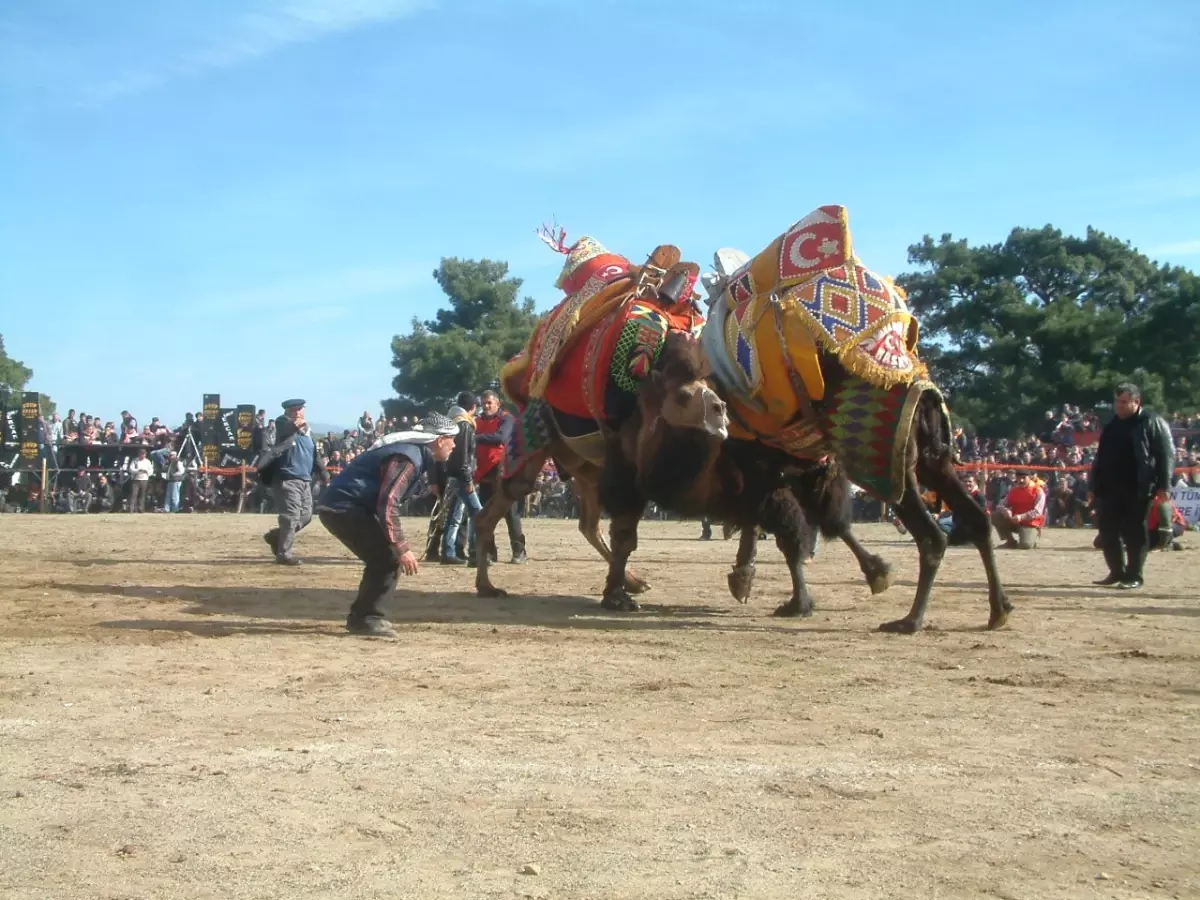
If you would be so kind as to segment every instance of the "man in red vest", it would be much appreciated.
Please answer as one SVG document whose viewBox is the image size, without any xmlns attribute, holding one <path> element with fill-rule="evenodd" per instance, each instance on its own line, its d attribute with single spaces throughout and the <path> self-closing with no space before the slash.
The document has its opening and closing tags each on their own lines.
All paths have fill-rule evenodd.
<svg viewBox="0 0 1200 900">
<path fill-rule="evenodd" d="M 478 487 L 480 503 L 485 506 L 498 488 L 499 482 L 505 473 L 512 443 L 515 424 L 514 418 L 501 408 L 499 395 L 493 389 L 482 393 L 482 413 L 475 419 L 476 439 L 476 457 L 475 482 Z M 525 541 L 518 505 L 514 502 L 505 514 L 512 552 L 512 564 L 526 563 Z M 475 529 L 473 519 L 469 529 L 468 567 L 475 565 Z"/>
<path fill-rule="evenodd" d="M 992 522 L 1006 548 L 1027 550 L 1036 548 L 1045 519 L 1046 495 L 1044 489 L 1032 481 L 1028 472 L 1017 471 L 1013 485 L 1006 496 L 998 505 L 992 516 Z"/>
</svg>

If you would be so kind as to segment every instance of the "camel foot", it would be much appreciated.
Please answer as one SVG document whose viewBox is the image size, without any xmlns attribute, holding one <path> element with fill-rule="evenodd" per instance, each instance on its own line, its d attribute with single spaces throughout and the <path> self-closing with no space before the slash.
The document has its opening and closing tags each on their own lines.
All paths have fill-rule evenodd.
<svg viewBox="0 0 1200 900">
<path fill-rule="evenodd" d="M 1006 596 L 1001 595 L 998 603 L 994 602 L 991 605 L 991 611 L 987 628 L 990 630 L 994 630 L 1004 627 L 1013 608 Z"/>
<path fill-rule="evenodd" d="M 735 567 L 727 576 L 727 581 L 730 592 L 734 599 L 741 603 L 748 603 L 755 576 L 755 568 L 752 564 L 744 567 Z"/>
<path fill-rule="evenodd" d="M 814 609 L 814 605 L 810 596 L 803 601 L 799 598 L 794 597 L 786 603 L 776 608 L 772 615 L 779 617 L 792 617 L 807 618 L 812 616 Z"/>
<path fill-rule="evenodd" d="M 509 596 L 508 592 L 489 583 L 476 585 L 477 595 L 484 598 L 499 598 Z"/>
<path fill-rule="evenodd" d="M 907 617 L 902 619 L 883 623 L 878 627 L 881 632 L 903 634 L 913 634 L 920 630 L 921 624 L 915 620 Z"/>
<path fill-rule="evenodd" d="M 867 582 L 872 594 L 877 595 L 887 591 L 895 581 L 895 575 L 889 563 L 876 555 L 871 559 L 866 569 Z"/>
<path fill-rule="evenodd" d="M 607 610 L 622 612 L 635 612 L 640 610 L 640 605 L 623 589 L 618 591 L 605 594 L 601 601 L 601 607 Z"/>
</svg>

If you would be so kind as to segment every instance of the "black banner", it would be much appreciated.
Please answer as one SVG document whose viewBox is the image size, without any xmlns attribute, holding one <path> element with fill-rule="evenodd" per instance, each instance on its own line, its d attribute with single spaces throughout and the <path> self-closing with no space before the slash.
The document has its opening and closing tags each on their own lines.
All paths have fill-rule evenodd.
<svg viewBox="0 0 1200 900">
<path fill-rule="evenodd" d="M 206 466 L 217 466 L 220 458 L 220 443 L 219 439 L 221 411 L 219 394 L 204 394 L 203 399 L 204 428 L 201 434 L 201 438 L 203 442 L 203 453 Z"/>
<path fill-rule="evenodd" d="M 252 404 L 239 404 L 236 409 L 236 445 L 237 449 L 248 456 L 252 452 L 253 440 L 253 428 L 255 408 Z"/>
<path fill-rule="evenodd" d="M 22 401 L 20 430 L 21 442 L 21 455 L 27 462 L 38 458 L 39 454 L 37 428 L 37 420 L 40 415 L 40 398 L 38 392 L 24 392 Z"/>
<path fill-rule="evenodd" d="M 9 469 L 15 469 L 21 458 L 20 406 L 9 406 L 0 399 L 0 416 L 2 420 L 0 427 L 0 468 Z"/>
</svg>

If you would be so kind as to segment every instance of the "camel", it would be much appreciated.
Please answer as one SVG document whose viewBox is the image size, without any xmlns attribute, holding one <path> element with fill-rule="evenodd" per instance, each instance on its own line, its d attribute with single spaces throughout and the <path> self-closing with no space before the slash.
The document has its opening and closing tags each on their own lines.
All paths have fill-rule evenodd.
<svg viewBox="0 0 1200 900">
<path fill-rule="evenodd" d="M 491 583 L 489 568 L 496 526 L 510 504 L 531 493 L 547 459 L 575 480 L 581 508 L 579 530 L 610 566 L 600 605 L 614 611 L 636 611 L 639 607 L 634 597 L 650 586 L 626 566 L 637 545 L 637 526 L 646 505 L 647 485 L 678 485 L 705 476 L 729 432 L 725 405 L 707 380 L 710 373 L 695 334 L 700 318 L 692 300 L 698 265 L 680 261 L 679 249 L 666 245 L 657 248 L 644 266 L 634 266 L 586 236 L 568 248 L 562 234 L 542 238 L 569 257 L 557 284 L 569 294 L 537 327 L 526 348 L 501 372 L 501 389 L 520 406 L 520 454 L 483 510 L 476 515 L 476 592 L 481 596 L 503 596 L 506 592 Z M 611 514 L 611 549 L 600 531 L 601 508 Z"/>
<path fill-rule="evenodd" d="M 908 310 L 903 293 L 891 280 L 869 271 L 852 253 L 847 212 L 839 206 L 822 206 L 797 223 L 753 259 L 734 251 L 717 251 L 717 277 L 706 279 L 712 305 L 701 338 L 717 389 L 730 414 L 730 437 L 721 455 L 780 467 L 790 481 L 790 491 L 774 491 L 766 504 L 755 510 L 740 507 L 742 535 L 729 589 L 739 600 L 750 590 L 759 523 L 774 533 L 786 557 L 797 539 L 784 508 L 797 502 L 827 536 L 848 535 L 848 477 L 891 506 L 916 540 L 921 562 L 915 599 L 907 616 L 880 624 L 882 631 L 911 634 L 921 629 L 947 540 L 921 499 L 919 484 L 933 490 L 947 505 L 979 551 L 989 586 L 989 629 L 1003 627 L 1012 609 L 996 567 L 987 515 L 966 492 L 955 474 L 950 419 L 942 396 L 916 353 L 918 326 Z M 810 616 L 814 607 L 801 571 L 789 557 L 794 596 L 774 612 L 782 616 Z M 884 579 L 856 552 L 874 591 Z M 782 532 L 769 525 L 770 518 L 784 523 Z M 707 500 L 720 505 L 719 490 Z"/>
</svg>

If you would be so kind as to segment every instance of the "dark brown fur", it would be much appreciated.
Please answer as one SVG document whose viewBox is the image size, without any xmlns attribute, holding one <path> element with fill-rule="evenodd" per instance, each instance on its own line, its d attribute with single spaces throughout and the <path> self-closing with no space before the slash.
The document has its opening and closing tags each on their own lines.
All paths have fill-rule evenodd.
<svg viewBox="0 0 1200 900">
<path fill-rule="evenodd" d="M 505 593 L 491 583 L 488 570 L 496 526 L 510 504 L 531 493 L 545 460 L 553 457 L 561 470 L 574 479 L 581 504 L 580 531 L 610 565 L 602 605 L 613 610 L 635 610 L 639 607 L 630 595 L 646 591 L 649 585 L 626 568 L 629 556 L 637 549 L 637 526 L 646 505 L 646 485 L 661 482 L 673 484 L 676 494 L 685 495 L 689 489 L 685 479 L 708 480 L 711 462 L 717 458 L 721 440 L 696 429 L 671 426 L 663 417 L 679 400 L 676 392 L 702 380 L 708 373 L 708 363 L 697 342 L 679 333 L 669 334 L 657 367 L 639 393 L 637 411 L 615 430 L 606 433 L 606 456 L 603 468 L 584 461 L 561 440 L 523 459 L 518 469 L 507 476 L 477 519 L 476 588 L 480 596 L 499 596 Z M 604 540 L 599 527 L 602 504 L 611 517 L 610 547 Z M 687 462 L 688 468 L 681 472 L 664 471 L 660 462 L 664 457 Z"/>
</svg>

